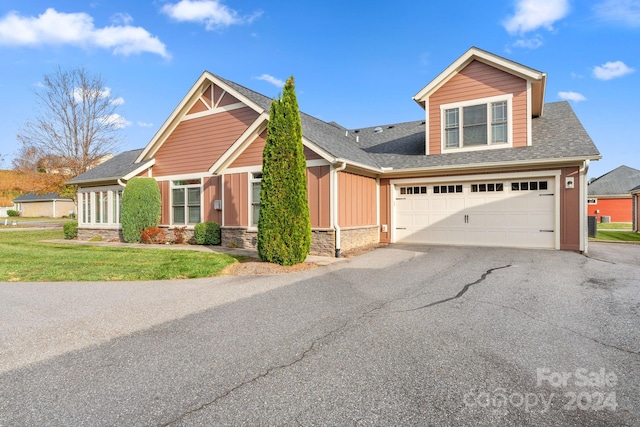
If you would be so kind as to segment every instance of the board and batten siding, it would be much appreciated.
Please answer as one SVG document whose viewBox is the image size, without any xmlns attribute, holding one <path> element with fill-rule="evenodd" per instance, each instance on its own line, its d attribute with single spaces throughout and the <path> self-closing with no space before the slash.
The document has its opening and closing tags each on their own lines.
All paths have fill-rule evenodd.
<svg viewBox="0 0 640 427">
<path fill-rule="evenodd" d="M 311 228 L 331 228 L 330 209 L 330 165 L 325 166 L 317 166 L 307 168 L 307 194 L 310 213 Z"/>
<path fill-rule="evenodd" d="M 222 200 L 221 177 L 219 176 L 212 176 L 203 178 L 203 203 L 204 213 L 203 220 L 206 222 L 215 222 L 221 225 L 222 217 L 222 211 L 214 209 L 214 200 Z"/>
<path fill-rule="evenodd" d="M 257 118 L 258 114 L 249 107 L 242 108 L 188 120 L 183 120 L 170 135 L 155 155 L 155 163 L 153 170 L 153 176 L 164 176 L 206 172 Z"/>
<path fill-rule="evenodd" d="M 500 70 L 478 61 L 474 60 L 429 97 L 429 154 L 441 154 L 441 114 L 440 105 L 508 94 L 513 94 L 512 105 L 512 111 L 513 147 L 527 146 L 527 85 L 525 80 L 516 76 Z"/>
<path fill-rule="evenodd" d="M 171 219 L 171 196 L 170 181 L 158 181 L 158 185 L 160 190 L 161 198 L 161 212 L 160 225 L 170 225 Z"/>
<path fill-rule="evenodd" d="M 245 173 L 224 174 L 224 200 L 223 204 L 224 226 L 237 226 L 248 227 L 248 222 L 249 196 L 248 174 Z"/>
<path fill-rule="evenodd" d="M 342 227 L 369 226 L 377 224 L 377 201 L 376 192 L 377 190 L 376 179 L 346 172 L 340 172 L 337 177 L 338 181 L 338 224 Z"/>
</svg>

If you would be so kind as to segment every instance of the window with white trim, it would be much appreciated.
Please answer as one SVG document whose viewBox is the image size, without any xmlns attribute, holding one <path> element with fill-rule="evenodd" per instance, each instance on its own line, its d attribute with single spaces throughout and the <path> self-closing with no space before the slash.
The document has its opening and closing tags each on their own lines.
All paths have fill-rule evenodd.
<svg viewBox="0 0 640 427">
<path fill-rule="evenodd" d="M 443 150 L 496 146 L 510 143 L 511 95 L 444 105 L 441 105 Z"/>
<path fill-rule="evenodd" d="M 251 174 L 250 187 L 251 185 L 251 225 L 256 228 L 258 225 L 260 206 L 260 198 L 261 188 L 262 172 L 256 172 Z"/>
<path fill-rule="evenodd" d="M 120 224 L 120 216 L 122 195 L 123 187 L 119 186 L 111 187 L 87 188 L 78 190 L 78 217 L 79 225 L 96 225 L 115 226 Z"/>
<path fill-rule="evenodd" d="M 172 224 L 181 225 L 194 225 L 201 222 L 201 204 L 202 180 L 198 178 L 196 179 L 176 180 L 172 181 L 171 195 L 172 217 Z"/>
</svg>

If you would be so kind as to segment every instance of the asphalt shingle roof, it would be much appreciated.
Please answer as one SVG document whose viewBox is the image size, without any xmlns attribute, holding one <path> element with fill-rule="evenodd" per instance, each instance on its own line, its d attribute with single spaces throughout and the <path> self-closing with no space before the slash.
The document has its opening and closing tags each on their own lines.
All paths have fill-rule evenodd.
<svg viewBox="0 0 640 427">
<path fill-rule="evenodd" d="M 141 163 L 134 163 L 136 159 L 144 149 L 137 149 L 135 150 L 127 151 L 119 154 L 111 159 L 87 171 L 68 181 L 69 184 L 114 180 L 121 178 L 134 171 L 141 166 Z"/>
<path fill-rule="evenodd" d="M 505 162 L 534 161 L 568 158 L 597 158 L 601 155 L 567 101 L 544 104 L 544 116 L 532 119 L 533 146 L 511 148 L 425 155 L 425 121 L 415 121 L 367 128 L 347 130 L 335 122 L 328 123 L 305 113 L 300 113 L 304 137 L 335 158 L 377 169 L 388 168 L 395 170 L 490 164 Z M 123 177 L 141 166 L 133 163 L 143 149 L 139 149 L 123 153 L 73 179 L 68 183 L 94 182 L 112 180 Z M 215 76 L 263 109 L 269 111 L 272 99 L 236 83 L 217 76 Z"/>
<path fill-rule="evenodd" d="M 593 196 L 616 195 L 626 194 L 633 190 L 640 188 L 640 170 L 639 170 L 623 165 L 597 178 L 588 185 L 588 194 Z"/>
<path fill-rule="evenodd" d="M 33 193 L 29 193 L 20 196 L 13 200 L 14 203 L 19 202 L 35 202 L 42 201 L 65 200 L 70 200 L 72 199 L 60 197 L 57 193 L 50 193 L 42 195 L 37 195 Z"/>
</svg>

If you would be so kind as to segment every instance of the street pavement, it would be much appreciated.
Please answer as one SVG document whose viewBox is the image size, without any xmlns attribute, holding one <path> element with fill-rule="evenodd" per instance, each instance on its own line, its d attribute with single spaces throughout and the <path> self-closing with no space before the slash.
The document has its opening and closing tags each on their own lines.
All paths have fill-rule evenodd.
<svg viewBox="0 0 640 427">
<path fill-rule="evenodd" d="M 591 245 L 589 257 L 571 252 L 435 246 L 392 245 L 348 260 L 300 273 L 157 282 L 59 283 L 0 283 L 0 426 L 297 425 L 435 425 L 640 426 L 640 284 L 639 245 L 626 245 L 621 257 L 608 246 Z"/>
</svg>

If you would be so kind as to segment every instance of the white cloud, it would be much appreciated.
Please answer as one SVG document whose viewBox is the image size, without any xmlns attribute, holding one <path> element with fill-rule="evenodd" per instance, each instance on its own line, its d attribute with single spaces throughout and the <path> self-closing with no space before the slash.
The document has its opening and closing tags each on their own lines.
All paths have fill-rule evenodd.
<svg viewBox="0 0 640 427">
<path fill-rule="evenodd" d="M 93 97 L 92 91 L 86 89 L 83 94 L 83 89 L 78 87 L 74 89 L 74 94 L 73 92 L 75 102 L 78 103 L 82 102 L 85 95 L 85 93 L 87 97 Z M 111 94 L 111 88 L 105 87 L 104 89 L 99 91 L 99 93 L 95 93 L 101 98 L 110 98 Z M 116 105 L 116 106 L 121 105 L 125 103 L 124 98 L 118 97 L 119 98 L 114 98 L 110 100 L 111 104 Z M 44 87 L 44 85 L 41 86 Z"/>
<path fill-rule="evenodd" d="M 283 80 L 279 79 L 268 74 L 263 74 L 255 78 L 255 79 L 265 81 L 274 85 L 278 87 L 283 87 L 285 83 Z"/>
<path fill-rule="evenodd" d="M 129 14 L 125 13 L 116 13 L 111 17 L 111 21 L 115 24 L 130 25 L 133 21 L 133 19 Z"/>
<path fill-rule="evenodd" d="M 523 48 L 533 50 L 538 48 L 543 45 L 543 37 L 537 33 L 535 36 L 529 38 L 525 38 L 517 40 L 511 45 L 514 47 Z"/>
<path fill-rule="evenodd" d="M 504 27 L 510 34 L 524 34 L 542 28 L 549 30 L 553 30 L 553 24 L 557 21 L 565 17 L 569 12 L 569 0 L 517 0 L 515 14 L 502 23 Z"/>
<path fill-rule="evenodd" d="M 174 20 L 181 22 L 191 22 L 204 23 L 207 30 L 212 30 L 242 24 L 251 23 L 263 13 L 259 11 L 249 16 L 242 16 L 235 10 L 228 7 L 218 0 L 181 0 L 177 3 L 173 4 L 167 4 L 162 7 L 161 11 Z"/>
<path fill-rule="evenodd" d="M 153 123 L 144 122 L 140 121 L 138 121 L 137 124 L 139 127 L 148 128 L 153 127 Z"/>
<path fill-rule="evenodd" d="M 120 97 L 119 97 L 111 100 L 111 104 L 117 106 L 121 105 L 125 103 L 124 98 Z"/>
<path fill-rule="evenodd" d="M 117 129 L 125 128 L 132 125 L 132 123 L 119 114 L 115 113 L 110 115 L 102 117 L 98 119 L 102 124 L 106 125 L 110 125 Z"/>
<path fill-rule="evenodd" d="M 593 8 L 596 14 L 600 19 L 617 23 L 621 23 L 629 26 L 636 27 L 640 26 L 640 0 L 604 0 L 594 6 Z"/>
<path fill-rule="evenodd" d="M 608 62 L 600 66 L 594 67 L 593 74 L 594 77 L 601 80 L 608 80 L 624 76 L 625 75 L 633 73 L 635 70 L 629 67 L 621 61 L 617 61 L 613 62 Z"/>
<path fill-rule="evenodd" d="M 32 16 L 21 16 L 17 11 L 10 12 L 0 20 L 0 44 L 15 46 L 71 45 L 84 48 L 95 47 L 110 49 L 115 54 L 128 55 L 146 52 L 157 54 L 165 58 L 169 57 L 165 44 L 142 27 L 136 27 L 128 25 L 115 25 L 102 28 L 95 28 L 92 16 L 85 13 L 69 13 L 57 12 L 54 8 L 49 8 L 42 14 L 36 17 Z M 130 16 L 124 15 L 119 20 L 127 21 Z"/>
<path fill-rule="evenodd" d="M 585 96 L 579 93 L 570 91 L 565 91 L 567 92 L 559 92 L 558 95 L 561 99 L 563 99 L 576 102 L 586 101 L 587 99 Z"/>
</svg>

